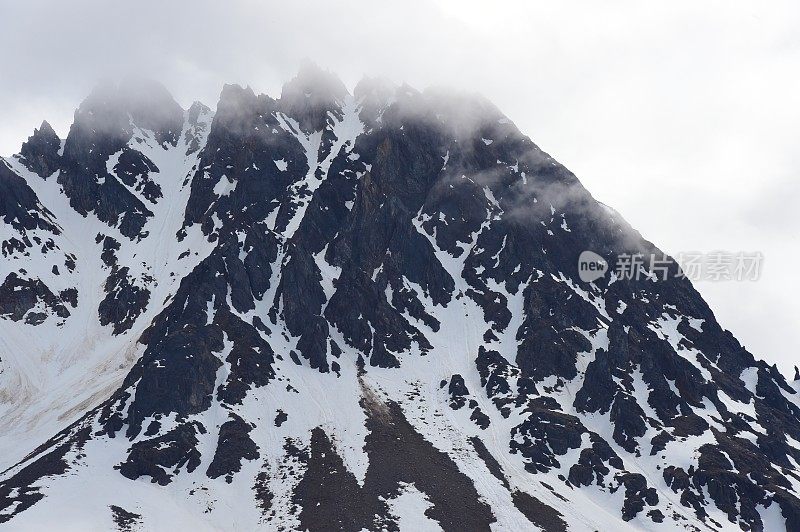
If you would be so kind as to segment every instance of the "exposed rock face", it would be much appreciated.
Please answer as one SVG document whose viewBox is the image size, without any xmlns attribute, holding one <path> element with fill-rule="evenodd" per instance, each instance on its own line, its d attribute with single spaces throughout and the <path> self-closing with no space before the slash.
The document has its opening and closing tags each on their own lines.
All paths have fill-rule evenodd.
<svg viewBox="0 0 800 532">
<path fill-rule="evenodd" d="M 578 276 L 578 255 L 591 249 L 613 265 L 621 254 L 661 252 L 587 192 L 574 175 L 541 150 L 494 107 L 481 99 L 363 81 L 351 95 L 335 76 L 307 65 L 276 100 L 237 86 L 225 86 L 215 113 L 198 103 L 184 113 L 163 89 L 150 85 L 101 87 L 81 105 L 61 156 L 44 125 L 16 159 L 0 162 L 0 212 L 8 229 L 2 247 L 10 256 L 0 288 L 0 324 L 11 339 L 32 331 L 54 336 L 93 323 L 92 353 L 107 353 L 86 367 L 112 386 L 82 382 L 86 395 L 64 407 L 62 433 L 34 451 L 33 441 L 0 478 L 0 520 L 35 527 L 49 524 L 53 510 L 80 501 L 71 512 L 101 527 L 143 528 L 167 521 L 189 526 L 324 530 L 488 529 L 605 530 L 630 527 L 800 529 L 800 404 L 797 386 L 748 352 L 716 323 L 713 313 L 670 258 L 668 279 L 604 277 L 586 284 Z M 1 350 L 0 397 L 24 374 L 19 358 Z M 56 394 L 66 381 L 47 382 Z M 82 219 L 92 230 L 75 230 Z"/>
<path fill-rule="evenodd" d="M 60 156 L 61 141 L 51 126 L 47 121 L 43 121 L 42 126 L 34 131 L 33 135 L 29 137 L 27 142 L 23 143 L 22 147 L 20 151 L 20 155 L 26 167 L 44 179 L 49 176 L 58 169 Z"/>
<path fill-rule="evenodd" d="M 41 206 L 35 193 L 22 177 L 13 172 L 5 160 L 0 162 L 0 186 L 2 186 L 3 194 L 0 198 L 0 214 L 3 218 L 4 226 L 18 233 L 21 238 L 16 240 L 16 244 L 5 244 L 12 242 L 11 238 L 3 241 L 3 249 L 24 248 L 33 246 L 27 238 L 29 232 L 38 229 L 58 234 L 59 232 L 51 213 Z"/>
<path fill-rule="evenodd" d="M 147 181 L 148 160 L 129 146 L 131 140 L 141 143 L 143 130 L 149 131 L 157 145 L 177 145 L 184 123 L 183 111 L 164 88 L 150 82 L 130 81 L 120 85 L 104 85 L 96 89 L 81 105 L 75 114 L 75 120 L 66 139 L 58 181 L 69 198 L 71 207 L 84 216 L 93 211 L 102 222 L 118 226 L 123 235 L 130 237 L 138 236 L 147 218 L 154 215 L 143 200 L 132 190 L 134 174 Z M 116 164 L 110 169 L 108 163 L 119 151 L 123 151 Z M 150 190 L 151 195 L 158 193 Z"/>
</svg>

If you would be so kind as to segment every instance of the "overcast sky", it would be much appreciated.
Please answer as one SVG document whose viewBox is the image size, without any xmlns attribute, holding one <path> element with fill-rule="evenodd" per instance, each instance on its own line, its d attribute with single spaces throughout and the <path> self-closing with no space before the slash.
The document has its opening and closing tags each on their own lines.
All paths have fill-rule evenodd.
<svg viewBox="0 0 800 532">
<path fill-rule="evenodd" d="M 705 282 L 698 285 L 723 326 L 731 330 L 755 355 L 778 364 L 786 374 L 800 359 L 800 245 L 800 37 L 800 4 L 796 1 L 769 1 L 572 2 L 563 0 L 482 2 L 457 0 L 387 2 L 365 1 L 249 1 L 137 2 L 29 0 L 0 5 L 0 154 L 10 155 L 44 118 L 64 137 L 75 108 L 100 78 L 137 74 L 161 80 L 185 108 L 195 99 L 214 106 L 224 82 L 240 83 L 276 97 L 305 57 L 337 73 L 351 89 L 363 75 L 382 76 L 420 88 L 443 85 L 479 92 L 491 99 L 534 141 L 576 173 L 596 198 L 614 207 L 649 239 L 668 252 L 728 250 L 761 251 L 765 257 L 759 282 Z"/>
</svg>

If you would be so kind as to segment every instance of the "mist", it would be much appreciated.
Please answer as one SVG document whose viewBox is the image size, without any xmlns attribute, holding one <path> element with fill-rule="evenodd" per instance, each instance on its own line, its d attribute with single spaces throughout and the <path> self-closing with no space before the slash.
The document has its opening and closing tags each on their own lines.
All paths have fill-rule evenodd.
<svg viewBox="0 0 800 532">
<path fill-rule="evenodd" d="M 184 109 L 197 99 L 214 108 L 224 83 L 237 83 L 276 97 L 306 58 L 336 73 L 351 92 L 364 76 L 385 78 L 420 89 L 445 86 L 483 95 L 541 147 L 571 170 L 597 199 L 613 207 L 645 237 L 672 255 L 695 250 L 762 251 L 765 265 L 758 282 L 702 282 L 697 285 L 722 323 L 759 357 L 777 363 L 786 375 L 800 359 L 800 303 L 794 274 L 800 261 L 800 217 L 795 206 L 800 200 L 798 140 L 800 131 L 800 5 L 794 2 L 673 2 L 661 4 L 621 1 L 611 3 L 514 1 L 500 3 L 446 0 L 394 4 L 355 1 L 257 2 L 253 1 L 137 2 L 36 0 L 4 5 L 0 19 L 0 116 L 0 154 L 11 155 L 45 118 L 62 138 L 67 134 L 74 111 L 100 80 L 132 76 L 152 78 L 164 84 Z"/>
</svg>

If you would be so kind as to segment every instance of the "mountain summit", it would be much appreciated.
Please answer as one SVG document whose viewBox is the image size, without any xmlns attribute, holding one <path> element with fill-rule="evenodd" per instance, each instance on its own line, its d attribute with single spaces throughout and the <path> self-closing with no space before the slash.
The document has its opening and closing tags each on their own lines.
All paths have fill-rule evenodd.
<svg viewBox="0 0 800 532">
<path fill-rule="evenodd" d="M 309 65 L 275 99 L 235 85 L 225 85 L 215 111 L 199 103 L 184 111 L 162 86 L 148 82 L 106 83 L 81 103 L 67 137 L 61 141 L 46 122 L 23 145 L 19 155 L 0 160 L 0 240 L 0 522 L 13 529 L 86 529 L 453 530 L 800 530 L 800 386 L 754 356 L 716 322 L 712 311 L 670 258 L 661 266 L 671 275 L 624 278 L 611 271 L 588 283 L 581 280 L 578 257 L 590 250 L 611 265 L 623 256 L 663 254 L 585 190 L 575 176 L 527 138 L 496 107 L 478 97 L 363 80 L 351 94 L 336 76 Z"/>
</svg>

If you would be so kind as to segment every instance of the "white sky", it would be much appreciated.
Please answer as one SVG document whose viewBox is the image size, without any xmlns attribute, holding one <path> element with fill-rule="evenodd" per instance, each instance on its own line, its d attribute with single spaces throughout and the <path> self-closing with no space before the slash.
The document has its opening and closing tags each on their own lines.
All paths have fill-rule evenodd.
<svg viewBox="0 0 800 532">
<path fill-rule="evenodd" d="M 765 258 L 761 281 L 705 283 L 697 285 L 721 321 L 756 355 L 778 364 L 786 374 L 800 359 L 800 280 L 794 278 L 800 264 L 800 148 L 800 4 L 795 1 L 548 1 L 495 1 L 456 0 L 388 2 L 307 0 L 281 3 L 250 0 L 167 2 L 148 0 L 133 2 L 32 0 L 0 4 L 0 154 L 11 154 L 44 118 L 64 137 L 75 108 L 100 78 L 136 73 L 164 82 L 185 108 L 196 98 L 214 107 L 223 82 L 239 83 L 276 97 L 305 57 L 338 73 L 351 88 L 364 75 L 382 76 L 420 88 L 441 84 L 478 92 L 488 97 L 539 145 L 571 169 L 598 199 L 614 207 L 650 240 L 669 252 L 728 250 L 761 251 Z"/>
</svg>

